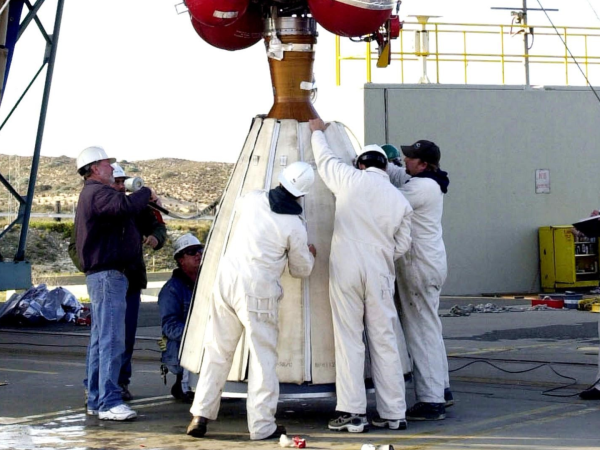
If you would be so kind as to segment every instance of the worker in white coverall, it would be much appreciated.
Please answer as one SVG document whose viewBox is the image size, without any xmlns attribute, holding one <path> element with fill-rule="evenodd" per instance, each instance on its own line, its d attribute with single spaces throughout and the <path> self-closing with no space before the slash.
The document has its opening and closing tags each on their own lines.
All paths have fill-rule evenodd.
<svg viewBox="0 0 600 450">
<path fill-rule="evenodd" d="M 365 354 L 364 331 L 370 355 L 372 376 L 375 386 L 378 416 L 372 420 L 373 426 L 406 429 L 405 411 L 406 406 L 402 363 L 395 331 L 398 315 L 393 300 L 395 275 L 393 262 L 409 249 L 411 207 L 402 194 L 392 186 L 386 173 L 387 156 L 379 146 L 369 145 L 360 152 L 356 160 L 356 167 L 350 166 L 337 157 L 329 146 L 325 134 L 326 125 L 319 119 L 308 121 L 312 132 L 312 147 L 320 176 L 336 198 L 336 207 L 329 268 L 329 290 L 332 313 L 335 346 L 337 406 L 335 416 L 328 422 L 328 428 L 337 431 L 360 432 L 367 431 L 369 426 L 366 416 L 367 401 L 364 379 Z"/>
<path fill-rule="evenodd" d="M 410 146 L 402 146 L 405 167 L 389 165 L 387 170 L 392 183 L 399 188 L 413 208 L 411 249 L 397 263 L 397 282 L 401 307 L 401 317 L 408 350 L 413 360 L 413 371 L 417 403 L 406 411 L 407 420 L 441 420 L 445 418 L 445 403 L 452 404 L 452 395 L 449 389 L 447 357 L 442 335 L 442 326 L 438 313 L 440 292 L 447 275 L 446 253 L 442 235 L 443 196 L 447 191 L 449 180 L 446 172 L 439 169 L 440 153 L 439 147 L 431 141 L 421 140 Z"/>
<path fill-rule="evenodd" d="M 243 331 L 245 331 L 249 352 L 248 395 L 247 402 L 248 424 L 251 440 L 278 438 L 286 432 L 285 427 L 276 425 L 275 416 L 279 394 L 279 382 L 276 374 L 278 330 L 278 306 L 283 294 L 280 279 L 287 263 L 291 276 L 298 278 L 309 277 L 314 264 L 315 248 L 307 243 L 307 231 L 300 217 L 302 209 L 297 199 L 307 194 L 314 181 L 314 171 L 308 163 L 294 162 L 281 172 L 278 187 L 269 191 L 259 190 L 249 192 L 239 200 L 236 206 L 237 224 L 220 265 L 211 301 L 201 369 L 191 412 L 193 416 L 186 433 L 197 438 L 205 435 L 208 421 L 217 419 L 222 390 L 231 367 L 235 350 Z"/>
</svg>

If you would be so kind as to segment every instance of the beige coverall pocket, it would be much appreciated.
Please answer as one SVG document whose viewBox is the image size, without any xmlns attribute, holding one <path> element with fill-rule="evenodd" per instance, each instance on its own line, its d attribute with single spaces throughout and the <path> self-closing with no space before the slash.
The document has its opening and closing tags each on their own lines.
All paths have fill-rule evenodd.
<svg viewBox="0 0 600 450">
<path fill-rule="evenodd" d="M 249 315 L 255 317 L 258 322 L 273 323 L 277 323 L 278 313 L 278 297 L 265 298 L 246 295 L 247 305 Z"/>
<path fill-rule="evenodd" d="M 276 323 L 278 316 L 278 301 L 282 295 L 282 290 L 280 286 L 271 282 L 252 281 L 245 286 L 247 307 L 249 315 L 254 316 L 260 322 Z"/>
</svg>

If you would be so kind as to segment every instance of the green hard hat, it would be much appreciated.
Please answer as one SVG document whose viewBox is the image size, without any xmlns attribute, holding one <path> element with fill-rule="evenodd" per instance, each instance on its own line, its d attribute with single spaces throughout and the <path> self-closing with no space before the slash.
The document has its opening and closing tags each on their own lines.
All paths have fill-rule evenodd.
<svg viewBox="0 0 600 450">
<path fill-rule="evenodd" d="M 394 146 L 390 144 L 385 144 L 380 147 L 385 151 L 385 152 L 389 161 L 397 158 L 400 158 L 400 153 L 398 149 Z"/>
</svg>

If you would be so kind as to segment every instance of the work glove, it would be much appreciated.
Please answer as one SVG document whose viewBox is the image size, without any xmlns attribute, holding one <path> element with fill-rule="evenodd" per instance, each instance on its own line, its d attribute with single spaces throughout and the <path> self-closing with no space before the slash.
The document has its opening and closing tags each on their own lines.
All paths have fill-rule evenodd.
<svg viewBox="0 0 600 450">
<path fill-rule="evenodd" d="M 167 349 L 167 337 L 163 335 L 157 342 L 157 344 L 161 352 L 165 352 Z"/>
</svg>

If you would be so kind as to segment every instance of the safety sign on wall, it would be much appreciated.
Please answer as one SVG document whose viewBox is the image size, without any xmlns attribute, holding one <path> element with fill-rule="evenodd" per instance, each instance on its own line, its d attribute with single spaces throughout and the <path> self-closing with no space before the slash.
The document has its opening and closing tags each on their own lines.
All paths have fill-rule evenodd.
<svg viewBox="0 0 600 450">
<path fill-rule="evenodd" d="M 550 171 L 547 169 L 537 169 L 535 172 L 535 190 L 536 194 L 550 194 Z"/>
</svg>

